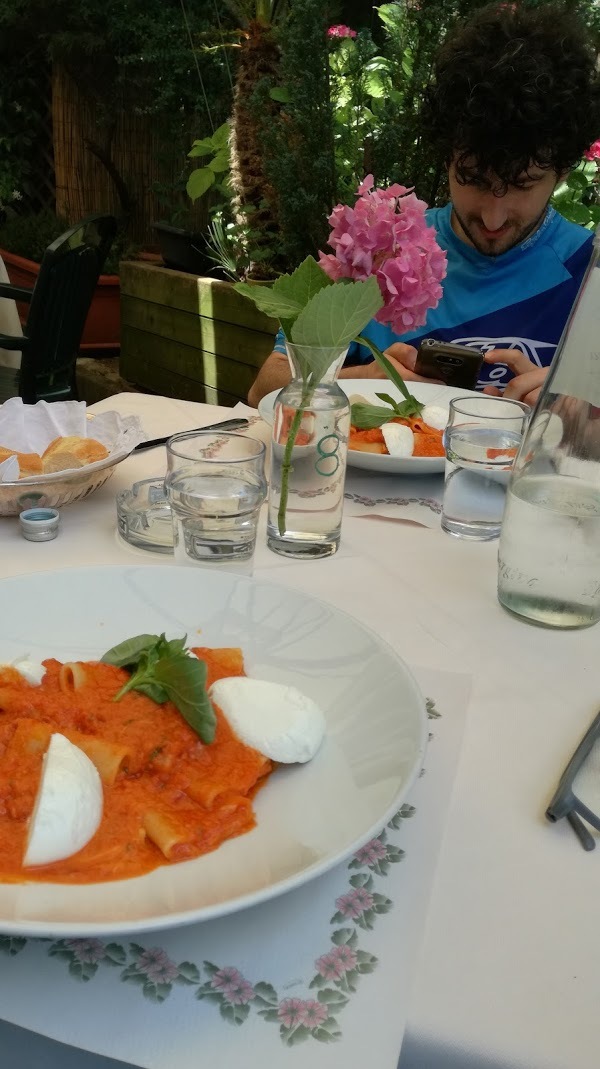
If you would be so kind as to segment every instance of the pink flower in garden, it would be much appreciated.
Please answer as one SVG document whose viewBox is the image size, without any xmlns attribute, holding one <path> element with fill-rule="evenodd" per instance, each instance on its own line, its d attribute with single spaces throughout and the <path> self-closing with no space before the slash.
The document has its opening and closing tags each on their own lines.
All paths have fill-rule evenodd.
<svg viewBox="0 0 600 1069">
<path fill-rule="evenodd" d="M 278 1009 L 278 1017 L 287 1028 L 293 1028 L 302 1023 L 302 1016 L 304 1012 L 305 1004 L 303 1000 L 295 998 L 286 998 L 280 1002 Z"/>
<path fill-rule="evenodd" d="M 385 845 L 378 838 L 374 838 L 367 843 L 355 853 L 354 857 L 360 864 L 369 865 L 376 863 L 377 861 L 385 858 L 387 853 Z"/>
<path fill-rule="evenodd" d="M 327 36 L 331 38 L 354 38 L 357 36 L 357 32 L 344 24 L 340 24 L 329 27 L 327 31 Z"/>
<path fill-rule="evenodd" d="M 335 903 L 337 910 L 343 915 L 355 919 L 359 917 L 364 911 L 371 908 L 373 904 L 373 896 L 363 888 L 357 888 L 338 898 Z"/>
<path fill-rule="evenodd" d="M 65 941 L 65 946 L 73 952 L 74 956 L 79 962 L 87 964 L 95 964 L 99 962 L 104 958 L 105 954 L 104 944 L 100 940 L 94 939 L 71 939 Z"/>
<path fill-rule="evenodd" d="M 333 947 L 330 952 L 320 957 L 315 963 L 318 972 L 327 980 L 340 980 L 344 974 L 356 966 L 357 958 L 355 951 L 347 945 L 343 945 L 338 947 Z"/>
<path fill-rule="evenodd" d="M 137 963 L 138 970 L 144 973 L 148 978 L 156 983 L 165 983 L 173 980 L 178 976 L 179 971 L 176 965 L 170 960 L 165 951 L 159 948 L 150 948 L 142 953 Z"/>
<path fill-rule="evenodd" d="M 220 991 L 229 1002 L 234 1005 L 244 1005 L 256 997 L 252 986 L 235 967 L 224 967 L 216 972 L 211 981 L 211 987 Z"/>
<path fill-rule="evenodd" d="M 437 243 L 434 227 L 428 226 L 425 215 L 427 205 L 405 186 L 393 184 L 386 189 L 375 189 L 373 175 L 368 175 L 358 188 L 357 199 L 354 208 L 339 203 L 333 210 L 328 222 L 332 226 L 329 242 L 334 254 L 319 253 L 319 265 L 335 281 L 343 277 L 363 281 L 374 275 L 377 279 L 385 305 L 374 317 L 380 322 L 388 324 L 399 335 L 424 324 L 428 310 L 436 306 L 442 294 L 441 282 L 446 272 L 446 253 Z"/>
<path fill-rule="evenodd" d="M 585 158 L 589 161 L 600 161 L 600 139 L 594 142 L 584 153 Z"/>
<path fill-rule="evenodd" d="M 327 1006 L 315 1000 L 308 1000 L 303 1003 L 302 1009 L 300 1012 L 300 1019 L 302 1024 L 306 1027 L 312 1030 L 319 1026 L 326 1020 L 329 1015 Z"/>
</svg>

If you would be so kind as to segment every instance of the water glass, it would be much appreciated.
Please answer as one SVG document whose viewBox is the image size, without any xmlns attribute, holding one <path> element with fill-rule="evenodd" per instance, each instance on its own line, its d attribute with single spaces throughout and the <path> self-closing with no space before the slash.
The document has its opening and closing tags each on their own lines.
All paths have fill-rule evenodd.
<svg viewBox="0 0 600 1069">
<path fill-rule="evenodd" d="M 520 402 L 498 397 L 480 395 L 460 397 L 451 401 L 449 419 L 444 435 L 446 461 L 445 466 L 445 483 L 441 524 L 444 531 L 457 537 L 475 540 L 492 540 L 500 535 L 506 493 L 511 471 L 524 431 L 530 410 L 528 406 Z"/>
<path fill-rule="evenodd" d="M 243 435 L 212 430 L 177 434 L 167 441 L 167 459 L 168 467 L 165 485 L 172 513 L 175 561 L 179 563 L 204 565 L 231 566 L 231 570 L 251 572 L 260 508 L 266 497 L 267 487 L 264 468 L 266 448 L 262 442 Z"/>
</svg>

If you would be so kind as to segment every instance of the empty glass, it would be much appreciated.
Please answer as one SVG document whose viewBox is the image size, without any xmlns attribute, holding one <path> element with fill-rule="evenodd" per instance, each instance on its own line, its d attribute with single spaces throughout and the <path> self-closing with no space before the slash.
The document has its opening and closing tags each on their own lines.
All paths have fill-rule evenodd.
<svg viewBox="0 0 600 1069">
<path fill-rule="evenodd" d="M 475 540 L 490 540 L 499 537 L 505 503 L 506 490 L 514 461 L 521 441 L 530 408 L 521 402 L 485 395 L 459 397 L 451 401 L 449 419 L 444 435 L 446 458 L 444 495 L 442 509 L 442 529 L 455 536 Z"/>
<path fill-rule="evenodd" d="M 210 431 L 175 434 L 167 443 L 168 469 L 165 484 L 172 514 L 175 560 L 180 563 L 206 565 L 231 566 L 233 570 L 250 571 L 255 547 L 259 513 L 267 491 L 264 469 L 265 447 L 261 441 L 239 434 Z"/>
</svg>

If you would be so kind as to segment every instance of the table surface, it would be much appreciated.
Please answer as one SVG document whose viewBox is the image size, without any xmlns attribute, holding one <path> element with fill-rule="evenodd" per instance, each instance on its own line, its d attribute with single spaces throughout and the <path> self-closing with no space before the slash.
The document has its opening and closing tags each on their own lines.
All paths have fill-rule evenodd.
<svg viewBox="0 0 600 1069">
<path fill-rule="evenodd" d="M 567 826 L 549 826 L 542 815 L 564 765 L 596 711 L 600 689 L 597 628 L 571 633 L 536 628 L 511 617 L 499 607 L 495 593 L 497 545 L 458 542 L 439 531 L 387 519 L 347 517 L 339 556 L 328 562 L 294 564 L 275 557 L 261 544 L 257 549 L 255 576 L 267 575 L 318 594 L 323 586 L 335 602 L 336 575 L 345 585 L 353 575 L 358 597 L 369 599 L 368 589 L 385 592 L 389 603 L 377 629 L 412 666 L 472 675 L 473 682 L 465 734 L 434 877 L 425 931 L 412 984 L 400 1069 L 453 1069 L 482 1066 L 492 1069 L 596 1069 L 597 986 L 600 938 L 595 921 L 600 875 L 600 851 L 586 855 Z M 114 496 L 118 489 L 164 470 L 164 452 L 139 453 L 120 464 L 111 480 L 88 501 L 63 510 L 61 535 L 53 544 L 27 544 L 19 535 L 16 520 L 2 520 L 0 575 L 102 563 L 164 563 L 164 559 L 123 545 L 115 531 Z M 227 416 L 228 410 L 129 393 L 98 403 L 96 410 L 138 411 L 149 438 Z"/>
</svg>

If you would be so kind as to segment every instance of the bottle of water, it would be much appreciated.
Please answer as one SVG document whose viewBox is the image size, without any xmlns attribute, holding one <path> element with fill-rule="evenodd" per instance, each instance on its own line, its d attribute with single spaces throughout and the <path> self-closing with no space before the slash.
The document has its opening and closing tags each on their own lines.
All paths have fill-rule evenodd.
<svg viewBox="0 0 600 1069">
<path fill-rule="evenodd" d="M 349 400 L 335 381 L 347 349 L 320 350 L 286 343 L 293 374 L 292 382 L 279 393 L 275 404 L 272 440 L 267 535 L 268 546 L 277 553 L 294 558 L 317 558 L 335 554 L 340 542 L 350 418 Z"/>
<path fill-rule="evenodd" d="M 575 628 L 588 626 L 600 620 L 600 228 L 594 239 L 591 260 L 515 463 L 507 497 L 499 547 L 498 596 L 504 608 L 532 622 L 554 628 Z"/>
</svg>

